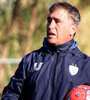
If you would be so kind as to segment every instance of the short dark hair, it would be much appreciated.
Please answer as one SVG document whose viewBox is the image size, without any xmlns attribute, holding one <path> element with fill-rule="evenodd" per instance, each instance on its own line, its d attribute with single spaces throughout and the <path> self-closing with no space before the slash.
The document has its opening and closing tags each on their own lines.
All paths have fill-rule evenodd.
<svg viewBox="0 0 90 100">
<path fill-rule="evenodd" d="M 81 18 L 80 19 L 80 14 L 78 10 L 75 6 L 73 6 L 70 4 L 66 2 L 58 2 L 54 3 L 49 9 L 50 14 L 51 13 L 58 9 L 62 9 L 60 8 L 67 10 L 69 14 L 70 17 L 74 23 L 75 24 L 78 26 Z"/>
</svg>

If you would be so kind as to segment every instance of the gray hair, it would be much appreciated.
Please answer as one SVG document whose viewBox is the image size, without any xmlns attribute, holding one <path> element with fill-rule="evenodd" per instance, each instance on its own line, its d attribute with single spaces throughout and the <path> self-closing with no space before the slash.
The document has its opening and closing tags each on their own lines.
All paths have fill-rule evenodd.
<svg viewBox="0 0 90 100">
<path fill-rule="evenodd" d="M 54 3 L 49 9 L 50 14 L 51 13 L 58 9 L 62 8 L 68 11 L 70 17 L 74 24 L 76 24 L 78 27 L 81 17 L 80 19 L 80 14 L 78 10 L 75 6 L 73 6 L 70 4 L 66 2 L 58 2 Z"/>
</svg>

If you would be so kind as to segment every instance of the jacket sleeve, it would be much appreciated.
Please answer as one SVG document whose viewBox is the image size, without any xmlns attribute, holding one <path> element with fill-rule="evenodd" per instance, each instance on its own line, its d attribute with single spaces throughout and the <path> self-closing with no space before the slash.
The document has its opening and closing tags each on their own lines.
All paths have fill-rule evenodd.
<svg viewBox="0 0 90 100">
<path fill-rule="evenodd" d="M 14 75 L 14 76 L 11 77 L 9 84 L 5 87 L 3 91 L 1 100 L 19 100 L 21 93 L 22 95 L 22 91 L 24 84 L 24 83 L 26 79 L 26 71 L 27 63 L 24 62 L 22 58 L 22 60 L 19 65 L 19 66 Z"/>
</svg>

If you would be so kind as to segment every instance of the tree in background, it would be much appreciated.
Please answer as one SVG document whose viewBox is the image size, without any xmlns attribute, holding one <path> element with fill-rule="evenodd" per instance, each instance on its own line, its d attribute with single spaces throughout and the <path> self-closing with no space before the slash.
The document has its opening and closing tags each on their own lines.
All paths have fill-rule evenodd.
<svg viewBox="0 0 90 100">
<path fill-rule="evenodd" d="M 10 58 L 14 57 L 19 58 L 23 57 L 24 55 L 30 52 L 35 49 L 39 48 L 41 46 L 44 36 L 45 38 L 46 32 L 46 21 L 48 13 L 48 8 L 49 10 L 50 5 L 57 1 L 66 1 L 71 3 L 77 6 L 80 10 L 82 18 L 81 23 L 79 27 L 79 31 L 77 32 L 76 39 L 81 45 L 81 47 L 80 47 L 82 51 L 88 53 L 86 54 L 90 55 L 89 51 L 90 49 L 89 42 L 88 44 L 89 39 L 89 35 L 90 29 L 89 31 L 90 21 L 87 20 L 89 20 L 90 12 L 87 10 L 90 9 L 90 1 L 88 0 L 1 0 L 0 3 L 0 53 L 1 51 L 0 57 L 3 58 Z"/>
</svg>

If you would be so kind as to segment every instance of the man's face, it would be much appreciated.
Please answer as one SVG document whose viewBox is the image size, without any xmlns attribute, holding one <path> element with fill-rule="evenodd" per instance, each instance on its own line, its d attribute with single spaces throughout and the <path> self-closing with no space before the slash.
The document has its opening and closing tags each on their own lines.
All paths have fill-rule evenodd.
<svg viewBox="0 0 90 100">
<path fill-rule="evenodd" d="M 63 44 L 69 41 L 73 38 L 73 35 L 76 30 L 75 31 L 75 27 L 73 27 L 72 20 L 69 18 L 68 13 L 66 10 L 62 9 L 58 9 L 56 10 L 50 14 L 49 15 L 47 19 L 48 23 L 47 21 L 47 39 L 49 43 L 57 45 Z"/>
</svg>

